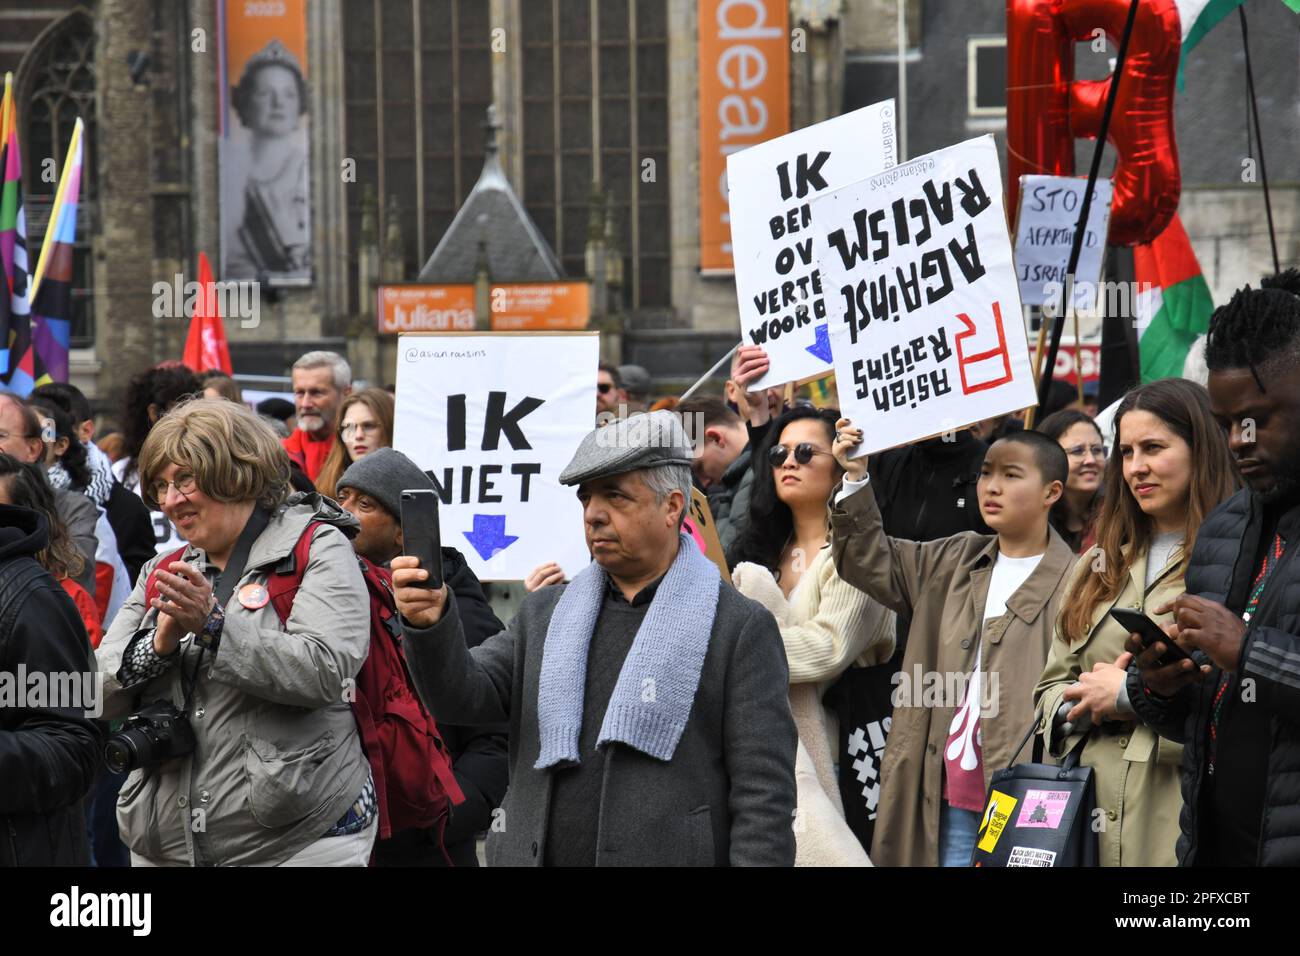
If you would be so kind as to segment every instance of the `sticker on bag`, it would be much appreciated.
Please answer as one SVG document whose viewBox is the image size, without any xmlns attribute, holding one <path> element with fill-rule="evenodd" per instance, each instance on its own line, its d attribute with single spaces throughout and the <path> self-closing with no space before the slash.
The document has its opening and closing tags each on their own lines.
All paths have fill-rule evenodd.
<svg viewBox="0 0 1300 956">
<path fill-rule="evenodd" d="M 1069 791 L 1058 791 L 1030 789 L 1026 792 L 1020 813 L 1015 824 L 1016 828 L 1058 829 L 1068 805 L 1071 795 Z"/>
<path fill-rule="evenodd" d="M 989 802 L 980 825 L 978 849 L 985 852 L 993 851 L 1003 830 L 1010 818 L 1018 799 L 993 789 L 990 794 Z"/>
<path fill-rule="evenodd" d="M 1012 848 L 1010 855 L 1005 865 L 1009 867 L 1052 867 L 1057 854 L 1053 851 L 1018 846 Z"/>
</svg>

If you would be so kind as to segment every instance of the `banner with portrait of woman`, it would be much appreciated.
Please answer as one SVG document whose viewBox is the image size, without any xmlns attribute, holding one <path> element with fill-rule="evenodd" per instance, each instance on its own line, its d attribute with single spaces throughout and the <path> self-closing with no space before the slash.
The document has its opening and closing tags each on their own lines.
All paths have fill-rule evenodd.
<svg viewBox="0 0 1300 956">
<path fill-rule="evenodd" d="M 222 257 L 221 278 L 228 281 L 259 280 L 272 285 L 309 285 L 312 279 L 311 211 L 307 61 L 306 0 L 219 0 L 220 69 L 219 140 Z"/>
</svg>

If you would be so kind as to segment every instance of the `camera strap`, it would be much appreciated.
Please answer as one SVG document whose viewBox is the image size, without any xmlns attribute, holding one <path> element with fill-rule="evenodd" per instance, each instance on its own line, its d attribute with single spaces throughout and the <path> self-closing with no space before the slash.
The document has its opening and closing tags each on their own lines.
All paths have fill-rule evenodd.
<svg viewBox="0 0 1300 956">
<path fill-rule="evenodd" d="M 248 519 L 224 568 L 214 581 L 213 590 L 216 605 L 224 609 L 243 574 L 254 543 L 270 522 L 270 513 L 261 507 L 255 507 Z M 185 695 L 182 710 L 188 713 L 206 647 L 200 646 L 193 671 L 187 676 L 182 662 L 181 670 L 182 684 Z"/>
</svg>

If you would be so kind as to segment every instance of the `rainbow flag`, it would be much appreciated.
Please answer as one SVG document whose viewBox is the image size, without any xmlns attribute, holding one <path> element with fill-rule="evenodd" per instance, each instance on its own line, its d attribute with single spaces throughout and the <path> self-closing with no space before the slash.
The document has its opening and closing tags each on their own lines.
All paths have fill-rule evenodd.
<svg viewBox="0 0 1300 956">
<path fill-rule="evenodd" d="M 12 90 L 12 73 L 6 73 L 3 96 L 0 102 L 0 277 L 4 278 L 0 291 L 0 382 L 9 383 L 15 363 L 10 360 L 27 347 L 30 337 L 27 238 L 21 184 L 21 159 L 17 132 L 19 125 Z"/>
<path fill-rule="evenodd" d="M 31 342 L 26 352 L 20 356 L 11 384 L 14 391 L 28 390 L 50 382 L 66 382 L 68 378 L 68 358 L 72 305 L 73 258 L 83 154 L 83 123 L 79 117 L 75 124 L 43 244 L 31 284 Z"/>
</svg>

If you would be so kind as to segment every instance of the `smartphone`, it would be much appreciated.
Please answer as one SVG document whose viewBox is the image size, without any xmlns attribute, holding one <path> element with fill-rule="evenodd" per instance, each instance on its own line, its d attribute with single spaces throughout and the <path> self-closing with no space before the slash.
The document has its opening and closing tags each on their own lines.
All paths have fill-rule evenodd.
<svg viewBox="0 0 1300 956">
<path fill-rule="evenodd" d="M 406 489 L 400 494 L 401 524 L 403 539 L 403 554 L 419 558 L 421 568 L 429 572 L 429 578 L 417 585 L 435 591 L 443 586 L 441 558 L 438 494 L 430 489 Z"/>
<path fill-rule="evenodd" d="M 1164 644 L 1166 650 L 1158 662 L 1158 666 L 1166 666 L 1185 659 L 1190 659 L 1189 653 L 1167 635 L 1159 625 L 1141 612 L 1123 608 L 1113 608 L 1109 614 L 1128 632 L 1138 634 L 1144 645 L 1149 648 L 1152 644 L 1158 641 Z"/>
</svg>

